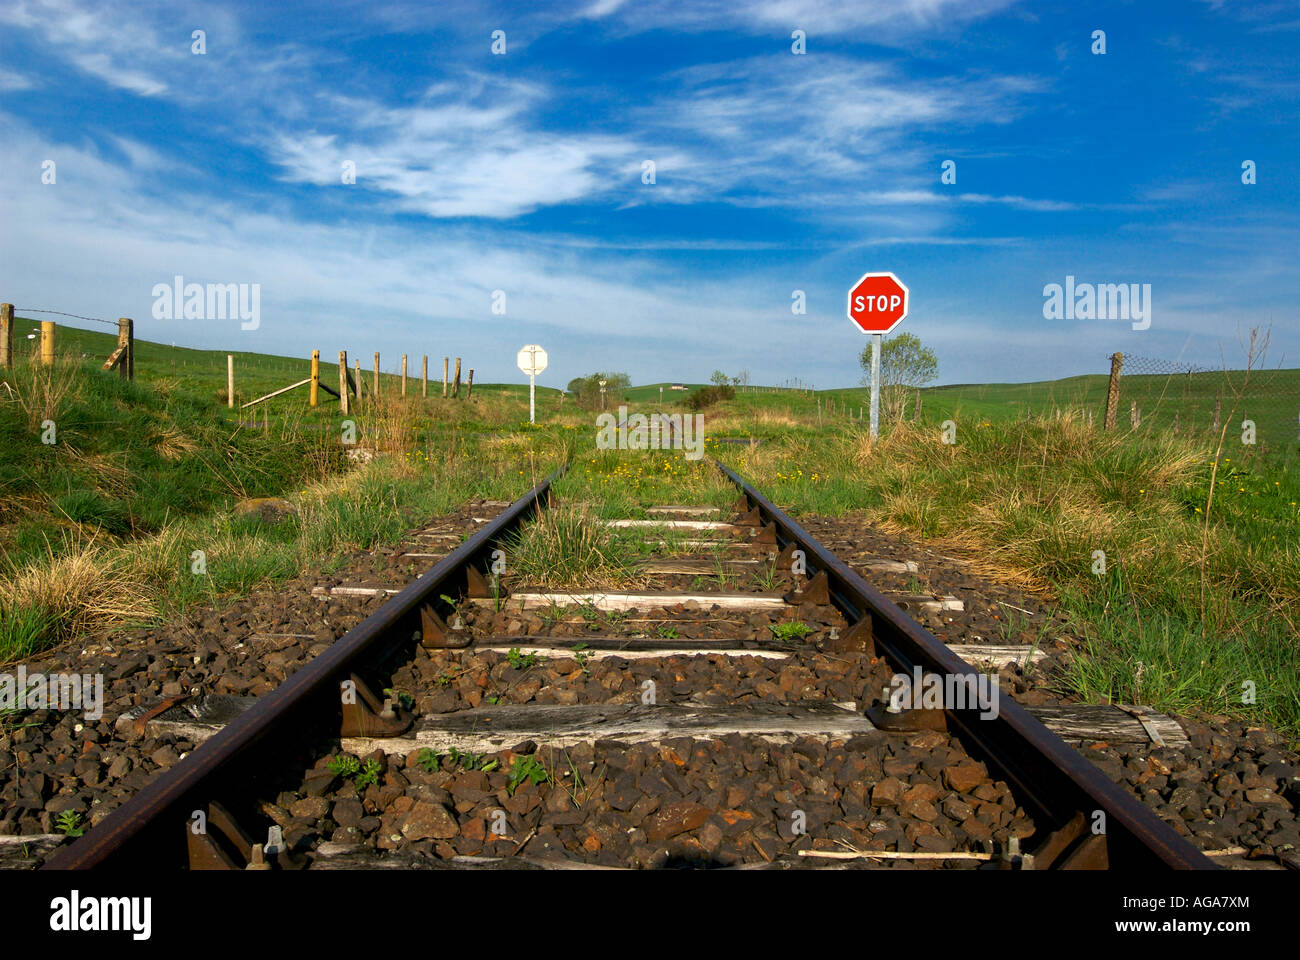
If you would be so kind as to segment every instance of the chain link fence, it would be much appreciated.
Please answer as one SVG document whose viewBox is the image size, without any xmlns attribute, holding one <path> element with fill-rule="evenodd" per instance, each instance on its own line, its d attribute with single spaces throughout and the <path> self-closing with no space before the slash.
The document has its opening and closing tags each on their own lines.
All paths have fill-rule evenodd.
<svg viewBox="0 0 1300 960">
<path fill-rule="evenodd" d="M 1254 442 L 1261 451 L 1296 453 L 1300 448 L 1300 369 L 1217 369 L 1161 359 L 1122 355 L 1118 379 L 1112 362 L 1111 390 L 1119 389 L 1115 426 L 1173 430 L 1180 433 L 1216 434 L 1226 424 L 1229 438 L 1239 438 L 1253 430 Z"/>
</svg>

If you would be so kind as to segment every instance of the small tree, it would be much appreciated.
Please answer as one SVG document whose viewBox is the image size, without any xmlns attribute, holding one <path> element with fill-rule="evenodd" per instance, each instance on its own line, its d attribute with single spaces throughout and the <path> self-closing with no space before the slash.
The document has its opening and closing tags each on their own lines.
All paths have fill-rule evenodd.
<svg viewBox="0 0 1300 960">
<path fill-rule="evenodd" d="M 909 392 L 934 381 L 938 374 L 937 356 L 915 336 L 909 333 L 904 333 L 883 340 L 881 351 L 881 394 L 883 411 L 889 418 L 900 419 L 904 413 Z M 861 354 L 860 362 L 867 374 L 862 381 L 864 385 L 870 386 L 871 346 L 869 342 Z"/>
<path fill-rule="evenodd" d="M 715 385 L 720 387 L 730 385 L 730 378 L 722 370 L 715 370 L 711 376 L 710 381 Z"/>
<path fill-rule="evenodd" d="M 630 386 L 630 378 L 626 373 L 616 372 L 596 372 L 589 376 L 571 381 L 569 389 L 576 393 L 578 405 L 587 409 L 601 409 L 601 393 L 600 380 L 606 381 L 605 390 L 608 405 L 616 406 L 625 390 Z"/>
</svg>

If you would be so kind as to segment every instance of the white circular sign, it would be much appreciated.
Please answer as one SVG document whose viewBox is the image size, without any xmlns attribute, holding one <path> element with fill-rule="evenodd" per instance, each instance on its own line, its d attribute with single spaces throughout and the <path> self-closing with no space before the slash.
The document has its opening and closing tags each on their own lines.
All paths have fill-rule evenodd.
<svg viewBox="0 0 1300 960">
<path fill-rule="evenodd" d="M 517 358 L 517 367 L 526 375 L 536 375 L 541 373 L 547 368 L 548 358 L 546 351 L 538 345 L 527 345 L 519 351 Z"/>
</svg>

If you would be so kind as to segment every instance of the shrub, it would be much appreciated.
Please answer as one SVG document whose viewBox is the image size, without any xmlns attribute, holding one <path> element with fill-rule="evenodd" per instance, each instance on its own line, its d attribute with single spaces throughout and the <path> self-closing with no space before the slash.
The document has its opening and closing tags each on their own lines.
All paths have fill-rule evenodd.
<svg viewBox="0 0 1300 960">
<path fill-rule="evenodd" d="M 728 386 L 716 385 L 702 387 L 691 393 L 685 400 L 686 405 L 689 409 L 699 411 L 720 401 L 733 399 L 735 392 L 734 387 Z"/>
</svg>

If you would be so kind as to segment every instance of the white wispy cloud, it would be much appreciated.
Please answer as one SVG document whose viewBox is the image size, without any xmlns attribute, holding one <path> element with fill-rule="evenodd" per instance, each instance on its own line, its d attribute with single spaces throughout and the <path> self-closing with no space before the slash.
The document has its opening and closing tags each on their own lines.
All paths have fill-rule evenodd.
<svg viewBox="0 0 1300 960">
<path fill-rule="evenodd" d="M 0 67 L 0 91 L 9 92 L 34 88 L 34 83 L 27 77 L 12 71 Z"/>
<path fill-rule="evenodd" d="M 1025 110 L 1024 97 L 1042 87 L 1033 78 L 991 75 L 917 80 L 906 78 L 896 65 L 828 55 L 811 58 L 773 55 L 688 68 L 665 77 L 664 93 L 629 114 L 645 143 L 675 142 L 700 159 L 682 166 L 679 178 L 701 195 L 749 203 L 755 195 L 782 198 L 789 203 L 806 206 L 814 195 L 847 190 L 862 194 L 862 185 L 885 180 L 904 187 L 870 191 L 887 203 L 912 193 L 919 200 L 920 169 L 939 162 L 927 138 L 940 129 L 947 131 L 1008 122 Z"/>
<path fill-rule="evenodd" d="M 0 7 L 0 23 L 38 35 L 53 54 L 62 57 L 74 67 L 103 81 L 111 86 L 148 97 L 161 95 L 169 89 L 167 83 L 143 65 L 164 65 L 188 54 L 188 34 L 164 40 L 154 28 L 148 11 L 142 10 L 138 4 L 107 0 L 90 4 L 69 0 L 19 0 Z"/>
<path fill-rule="evenodd" d="M 267 150 L 288 180 L 326 186 L 340 185 L 344 161 L 355 163 L 357 187 L 395 196 L 400 208 L 439 217 L 512 218 L 544 206 L 579 200 L 609 190 L 614 167 L 637 153 L 632 142 L 612 135 L 551 133 L 539 129 L 529 118 L 549 96 L 539 85 L 498 81 L 479 75 L 462 84 L 441 83 L 432 87 L 416 105 L 395 107 L 356 100 L 335 100 L 334 132 L 280 133 Z"/>
<path fill-rule="evenodd" d="M 120 165 L 89 146 L 51 146 L 24 125 L 0 114 L 0 135 L 9 147 L 0 156 L 0 201 L 9 215 L 26 225 L 21 237 L 9 230 L 0 235 L 0 288 L 15 302 L 95 316 L 134 316 L 141 338 L 293 354 L 301 352 L 309 330 L 323 349 L 381 350 L 384 355 L 415 351 L 430 341 L 473 357 L 484 378 L 511 376 L 512 353 L 499 345 L 543 333 L 570 346 L 555 361 L 558 376 L 568 377 L 599 366 L 601 354 L 633 342 L 671 356 L 674 344 L 716 349 L 725 346 L 731 330 L 755 312 L 724 280 L 704 281 L 664 270 L 656 260 L 620 250 L 598 257 L 589 249 L 537 244 L 532 238 L 460 228 L 434 235 L 415 227 L 389 224 L 376 233 L 350 224 L 303 224 L 285 214 L 192 196 L 155 197 L 145 192 L 133 166 Z M 196 282 L 261 283 L 263 324 L 257 333 L 242 334 L 236 321 L 223 326 L 153 320 L 151 287 L 178 274 Z M 58 184 L 41 186 L 32 161 L 52 151 L 60 160 Z M 495 318 L 490 311 L 492 290 L 508 293 L 508 315 Z M 57 296 L 47 274 L 49 250 L 60 250 Z M 379 315 L 385 320 L 358 333 L 354 318 Z"/>
<path fill-rule="evenodd" d="M 624 29 L 640 31 L 667 28 L 678 30 L 716 30 L 721 25 L 754 33 L 770 33 L 778 39 L 786 38 L 793 29 L 802 29 L 809 34 L 809 42 L 815 45 L 818 35 L 840 41 L 850 31 L 870 30 L 871 42 L 892 43 L 918 33 L 955 28 L 1014 6 L 1015 0 L 739 0 L 693 0 L 688 4 L 617 3 L 612 0 L 601 0 L 580 11 L 583 16 L 617 20 Z"/>
</svg>

